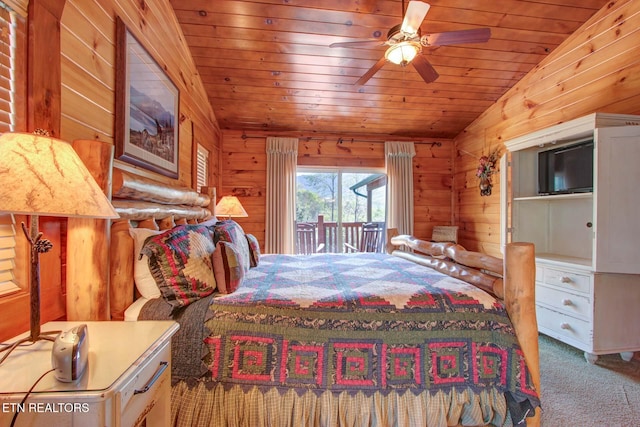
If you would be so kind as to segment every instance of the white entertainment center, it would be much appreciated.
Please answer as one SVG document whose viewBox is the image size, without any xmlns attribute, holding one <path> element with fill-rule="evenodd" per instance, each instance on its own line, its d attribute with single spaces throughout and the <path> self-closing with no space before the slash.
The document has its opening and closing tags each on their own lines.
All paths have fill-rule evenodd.
<svg viewBox="0 0 640 427">
<path fill-rule="evenodd" d="M 634 351 L 640 351 L 640 116 L 597 113 L 541 130 L 506 142 L 506 149 L 511 152 L 511 193 L 504 188 L 503 211 L 510 240 L 534 242 L 536 249 L 536 309 L 539 331 L 584 351 L 588 362 L 595 363 L 599 354 L 619 353 L 623 359 L 630 360 Z M 593 139 L 593 189 L 540 195 L 538 185 L 538 160 L 540 152 Z"/>
</svg>

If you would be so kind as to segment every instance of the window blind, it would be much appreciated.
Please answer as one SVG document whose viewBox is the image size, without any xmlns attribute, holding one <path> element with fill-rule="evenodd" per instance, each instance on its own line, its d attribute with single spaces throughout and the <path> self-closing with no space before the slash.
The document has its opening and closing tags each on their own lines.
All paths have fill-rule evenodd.
<svg viewBox="0 0 640 427">
<path fill-rule="evenodd" d="M 201 191 L 203 186 L 208 186 L 208 181 L 209 169 L 208 165 L 209 159 L 209 151 L 198 143 L 197 148 L 197 158 L 196 175 L 197 191 Z"/>
<path fill-rule="evenodd" d="M 14 118 L 14 98 L 15 94 L 14 87 L 14 64 L 13 59 L 15 55 L 15 47 L 16 43 L 15 36 L 14 14 L 5 7 L 0 7 L 0 133 L 2 133 L 13 130 Z"/>
<path fill-rule="evenodd" d="M 8 8 L 4 2 L 0 2 L 0 133 L 11 131 L 15 130 L 14 104 L 15 98 L 15 66 L 16 30 L 16 15 Z M 15 224 L 13 215 L 7 214 L 0 214 L 0 296 L 14 292 L 20 289 L 15 282 L 14 277 L 16 239 L 15 234 Z M 26 2 L 22 2 L 25 7 L 26 13 Z"/>
<path fill-rule="evenodd" d="M 13 270 L 14 270 L 15 248 L 16 244 L 15 235 L 15 226 L 13 216 L 9 214 L 0 214 L 0 295 L 2 295 L 19 290 L 19 287 L 15 284 Z"/>
</svg>

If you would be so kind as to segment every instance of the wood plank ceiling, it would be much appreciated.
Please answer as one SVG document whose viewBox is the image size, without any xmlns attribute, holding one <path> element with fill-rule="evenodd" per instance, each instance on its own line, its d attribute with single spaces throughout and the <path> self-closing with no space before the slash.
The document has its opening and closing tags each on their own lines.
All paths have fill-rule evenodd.
<svg viewBox="0 0 640 427">
<path fill-rule="evenodd" d="M 422 52 L 440 75 L 435 82 L 425 83 L 413 67 L 387 63 L 364 86 L 354 86 L 355 82 L 385 54 L 386 46 L 359 48 L 329 48 L 331 43 L 375 38 L 385 42 L 389 28 L 402 23 L 404 2 L 397 0 L 171 0 L 221 128 L 250 131 L 254 130 L 389 135 L 415 137 L 453 138 L 603 6 L 608 0 L 430 0 L 431 8 L 421 26 L 422 34 L 489 27 L 492 35 L 488 42 L 453 46 L 425 47 Z"/>
</svg>

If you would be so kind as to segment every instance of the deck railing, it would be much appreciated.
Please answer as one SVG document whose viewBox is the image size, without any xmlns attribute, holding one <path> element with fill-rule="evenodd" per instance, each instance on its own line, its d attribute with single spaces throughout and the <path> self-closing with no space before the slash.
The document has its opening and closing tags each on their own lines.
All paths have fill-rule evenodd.
<svg viewBox="0 0 640 427">
<path fill-rule="evenodd" d="M 304 222 L 307 224 L 313 224 L 316 228 L 316 235 L 317 247 L 319 252 L 332 253 L 357 252 L 362 245 L 363 227 L 364 222 L 342 222 L 339 227 L 338 222 L 325 221 L 323 216 L 319 215 L 316 222 Z M 384 228 L 384 223 L 379 221 L 380 228 Z M 381 246 L 380 251 L 383 251 Z"/>
</svg>

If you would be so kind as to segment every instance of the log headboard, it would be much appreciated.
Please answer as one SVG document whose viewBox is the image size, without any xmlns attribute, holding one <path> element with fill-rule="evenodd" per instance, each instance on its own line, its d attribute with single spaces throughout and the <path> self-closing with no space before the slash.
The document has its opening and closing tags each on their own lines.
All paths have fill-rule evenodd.
<svg viewBox="0 0 640 427">
<path fill-rule="evenodd" d="M 111 228 L 110 261 L 110 311 L 112 320 L 122 320 L 126 309 L 134 300 L 135 288 L 133 279 L 134 253 L 134 243 L 128 229 L 135 227 L 162 230 L 169 229 L 178 224 L 197 223 L 210 218 L 213 214 L 216 198 L 215 188 L 203 187 L 201 194 L 190 188 L 164 185 L 155 181 L 114 169 L 112 196 L 112 203 L 121 218 L 113 222 Z"/>
</svg>

